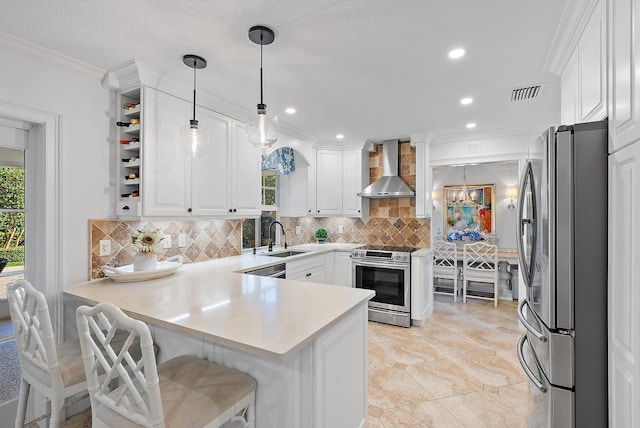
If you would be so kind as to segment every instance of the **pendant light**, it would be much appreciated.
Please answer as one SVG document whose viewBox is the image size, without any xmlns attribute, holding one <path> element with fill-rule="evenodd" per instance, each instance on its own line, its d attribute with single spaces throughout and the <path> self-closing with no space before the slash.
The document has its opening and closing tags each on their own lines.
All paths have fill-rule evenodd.
<svg viewBox="0 0 640 428">
<path fill-rule="evenodd" d="M 183 60 L 184 64 L 193 69 L 193 117 L 190 121 L 188 126 L 183 127 L 181 132 L 180 141 L 184 153 L 193 157 L 202 156 L 207 152 L 209 143 L 209 136 L 206 130 L 199 128 L 198 122 L 195 117 L 196 101 L 196 70 L 205 68 L 207 64 L 206 60 L 201 57 L 196 55 L 189 54 L 183 56 Z"/>
<path fill-rule="evenodd" d="M 248 35 L 251 41 L 260 45 L 260 102 L 257 106 L 257 115 L 251 113 L 246 122 L 247 126 L 246 130 L 248 140 L 255 146 L 261 148 L 266 148 L 271 146 L 277 141 L 278 135 L 278 120 L 276 116 L 267 116 L 266 110 L 266 106 L 263 101 L 263 83 L 262 60 L 262 46 L 271 44 L 275 38 L 274 32 L 269 28 L 262 26 L 254 26 L 250 28 Z"/>
</svg>

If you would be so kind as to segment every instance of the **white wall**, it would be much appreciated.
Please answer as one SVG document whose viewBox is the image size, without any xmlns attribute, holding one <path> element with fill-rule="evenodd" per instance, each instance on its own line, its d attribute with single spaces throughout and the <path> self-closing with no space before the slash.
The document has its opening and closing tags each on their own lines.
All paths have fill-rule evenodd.
<svg viewBox="0 0 640 428">
<path fill-rule="evenodd" d="M 478 165 L 466 165 L 466 184 L 495 184 L 495 227 L 499 239 L 498 244 L 500 248 L 516 248 L 516 211 L 507 209 L 511 199 L 506 197 L 506 188 L 512 186 L 519 186 L 518 161 L 509 161 L 507 162 L 478 164 Z M 443 198 L 443 185 L 461 185 L 463 181 L 463 166 L 444 166 L 433 168 L 434 209 L 432 215 L 431 224 L 432 236 L 447 233 L 444 227 Z"/>
<path fill-rule="evenodd" d="M 61 280 L 64 285 L 88 279 L 88 219 L 113 217 L 113 198 L 110 183 L 110 173 L 113 169 L 113 151 L 109 138 L 110 120 L 109 116 L 110 102 L 109 92 L 101 87 L 99 70 L 76 66 L 61 64 L 49 53 L 49 60 L 32 53 L 37 49 L 26 47 L 22 49 L 17 43 L 0 38 L 0 55 L 2 62 L 0 69 L 0 102 L 60 115 L 60 133 L 61 241 Z"/>
</svg>

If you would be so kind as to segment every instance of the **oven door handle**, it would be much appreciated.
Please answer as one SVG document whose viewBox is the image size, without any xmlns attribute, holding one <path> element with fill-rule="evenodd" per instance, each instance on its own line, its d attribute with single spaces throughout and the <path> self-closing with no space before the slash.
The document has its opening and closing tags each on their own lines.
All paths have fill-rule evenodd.
<svg viewBox="0 0 640 428">
<path fill-rule="evenodd" d="M 547 389 L 540 379 L 536 377 L 524 358 L 524 354 L 523 349 L 525 341 L 528 341 L 526 334 L 523 334 L 519 340 L 517 346 L 517 353 L 519 361 L 523 369 L 531 381 L 542 393 L 546 393 Z"/>
<path fill-rule="evenodd" d="M 378 262 L 356 261 L 352 262 L 354 269 L 356 266 L 377 267 L 382 268 L 387 267 L 391 268 L 408 269 L 409 267 L 409 263 L 395 262 L 390 262 L 384 261 Z"/>
</svg>

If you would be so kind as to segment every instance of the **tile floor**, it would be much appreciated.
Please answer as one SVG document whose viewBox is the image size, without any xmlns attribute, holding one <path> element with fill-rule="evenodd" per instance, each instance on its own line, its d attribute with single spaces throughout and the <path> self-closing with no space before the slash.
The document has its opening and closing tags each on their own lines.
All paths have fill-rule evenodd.
<svg viewBox="0 0 640 428">
<path fill-rule="evenodd" d="M 528 388 L 527 378 L 519 364 L 516 353 L 516 343 L 523 331 L 518 326 L 516 311 L 517 302 L 501 301 L 496 309 L 490 301 L 472 300 L 454 303 L 450 297 L 436 296 L 434 313 L 423 326 L 407 329 L 369 322 L 369 363 L 368 388 L 369 416 L 366 428 L 422 427 L 471 428 L 527 427 L 527 420 L 532 408 L 533 400 Z"/>
<path fill-rule="evenodd" d="M 523 330 L 519 329 L 516 314 L 516 302 L 502 301 L 496 309 L 490 301 L 471 300 L 467 303 L 453 303 L 450 297 L 436 296 L 434 313 L 422 327 L 401 328 L 373 322 L 369 322 L 369 366 L 368 387 L 369 415 L 366 428 L 422 427 L 469 428 L 527 427 L 527 419 L 532 407 L 532 397 L 528 390 L 527 378 L 520 367 L 516 354 L 516 343 Z M 90 412 L 82 412 L 66 422 L 63 426 L 69 428 L 90 427 Z"/>
</svg>

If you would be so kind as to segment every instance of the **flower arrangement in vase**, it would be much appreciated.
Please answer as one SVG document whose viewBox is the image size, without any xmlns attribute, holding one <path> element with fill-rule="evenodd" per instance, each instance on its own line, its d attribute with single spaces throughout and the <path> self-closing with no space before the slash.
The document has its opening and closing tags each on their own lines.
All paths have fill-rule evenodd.
<svg viewBox="0 0 640 428">
<path fill-rule="evenodd" d="M 315 233 L 314 235 L 317 240 L 317 243 L 324 243 L 328 237 L 328 233 L 326 229 L 322 228 L 319 228 Z"/>
<path fill-rule="evenodd" d="M 138 233 L 131 235 L 131 241 L 137 251 L 137 252 L 134 256 L 133 271 L 146 271 L 155 270 L 157 267 L 157 257 L 156 250 L 158 249 L 160 242 L 164 241 L 164 236 L 160 236 L 159 229 L 154 230 L 148 229 L 143 230 L 137 230 Z"/>
</svg>

